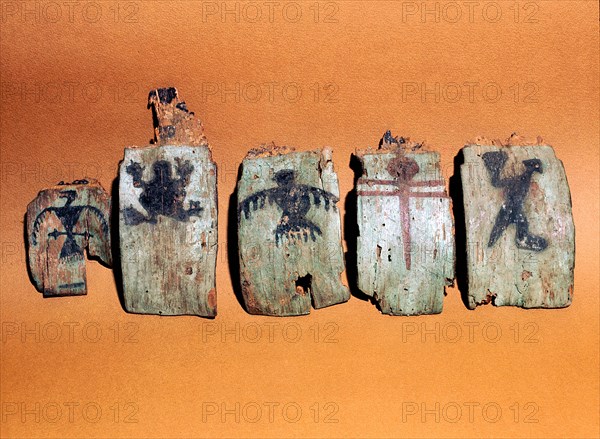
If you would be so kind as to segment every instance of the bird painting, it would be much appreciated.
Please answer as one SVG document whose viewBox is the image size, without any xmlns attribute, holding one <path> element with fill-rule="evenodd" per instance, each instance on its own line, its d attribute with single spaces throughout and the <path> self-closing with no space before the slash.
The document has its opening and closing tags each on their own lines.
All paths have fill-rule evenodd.
<svg viewBox="0 0 600 439">
<path fill-rule="evenodd" d="M 39 241 L 40 228 L 49 215 L 56 215 L 65 230 L 54 229 L 46 235 L 56 241 L 60 236 L 66 236 L 59 255 L 60 259 L 83 258 L 83 248 L 85 248 L 89 239 L 94 236 L 87 228 L 82 232 L 76 232 L 75 227 L 80 221 L 82 213 L 85 212 L 95 216 L 101 224 L 102 232 L 106 237 L 109 233 L 109 229 L 107 221 L 101 210 L 96 207 L 89 205 L 73 205 L 78 193 L 74 190 L 65 190 L 60 192 L 59 197 L 66 200 L 64 205 L 59 207 L 51 206 L 44 209 L 38 214 L 34 222 L 33 229 L 31 236 L 31 241 L 33 245 L 38 245 Z M 77 240 L 83 238 L 80 244 Z"/>
<path fill-rule="evenodd" d="M 340 200 L 336 196 L 320 188 L 296 183 L 296 171 L 289 169 L 283 169 L 274 174 L 273 180 L 278 186 L 254 193 L 241 202 L 238 208 L 238 218 L 244 215 L 246 219 L 250 219 L 252 211 L 264 208 L 267 202 L 271 206 L 274 202 L 282 211 L 280 219 L 274 232 L 277 246 L 283 237 L 290 239 L 301 237 L 306 243 L 309 238 L 314 242 L 322 233 L 321 228 L 316 224 L 305 218 L 312 205 L 325 208 L 325 210 L 336 209 L 335 204 Z"/>
<path fill-rule="evenodd" d="M 492 187 L 503 189 L 505 200 L 498 213 L 487 245 L 492 248 L 510 224 L 516 224 L 516 243 L 518 248 L 539 252 L 545 250 L 548 244 L 545 238 L 531 234 L 529 230 L 529 222 L 523 210 L 523 204 L 528 193 L 534 173 L 544 173 L 541 161 L 536 158 L 521 161 L 526 168 L 521 174 L 510 177 L 501 178 L 501 173 L 508 159 L 506 152 L 502 151 L 491 151 L 483 154 L 482 158 L 491 178 Z"/>
</svg>

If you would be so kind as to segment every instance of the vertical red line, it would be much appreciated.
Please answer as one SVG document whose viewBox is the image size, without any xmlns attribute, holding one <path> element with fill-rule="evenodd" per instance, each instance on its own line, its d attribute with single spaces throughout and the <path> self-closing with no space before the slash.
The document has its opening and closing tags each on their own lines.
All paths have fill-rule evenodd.
<svg viewBox="0 0 600 439">
<path fill-rule="evenodd" d="M 398 191 L 390 192 L 360 190 L 356 193 L 360 196 L 395 196 L 399 199 L 400 217 L 402 229 L 404 259 L 407 270 L 411 270 L 411 231 L 410 208 L 410 197 L 421 198 L 444 198 L 448 196 L 443 192 L 410 192 L 411 187 L 433 187 L 445 184 L 442 180 L 434 180 L 414 182 L 403 182 L 395 180 L 373 180 L 361 179 L 358 184 L 368 184 L 390 185 L 398 187 Z M 376 198 L 376 203 L 379 204 L 379 198 Z"/>
<path fill-rule="evenodd" d="M 408 191 L 411 190 L 405 185 L 400 186 L 400 192 L 398 196 L 400 204 L 400 211 L 402 228 L 403 244 L 404 257 L 407 270 L 411 270 L 411 247 L 410 224 L 410 218 L 409 205 L 410 199 Z"/>
</svg>

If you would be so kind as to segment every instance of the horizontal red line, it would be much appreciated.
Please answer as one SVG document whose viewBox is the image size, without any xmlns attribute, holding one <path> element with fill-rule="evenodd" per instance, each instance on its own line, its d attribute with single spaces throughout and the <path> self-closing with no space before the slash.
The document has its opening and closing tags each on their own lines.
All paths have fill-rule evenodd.
<svg viewBox="0 0 600 439">
<path fill-rule="evenodd" d="M 399 186 L 420 187 L 445 186 L 445 180 L 412 181 L 408 182 L 401 182 L 394 180 L 386 180 L 368 179 L 364 179 L 360 178 L 357 183 L 360 184 L 367 184 L 371 185 L 373 184 L 388 185 Z"/>
<path fill-rule="evenodd" d="M 357 195 L 362 196 L 406 196 L 416 198 L 425 198 L 429 197 L 436 198 L 448 198 L 445 192 L 410 192 L 410 193 L 399 191 L 362 191 L 357 191 Z"/>
</svg>

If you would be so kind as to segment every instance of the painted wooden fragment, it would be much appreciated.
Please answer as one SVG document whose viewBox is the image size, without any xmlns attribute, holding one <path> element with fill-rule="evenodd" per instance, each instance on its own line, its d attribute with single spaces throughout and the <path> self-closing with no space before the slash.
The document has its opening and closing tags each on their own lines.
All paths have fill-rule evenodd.
<svg viewBox="0 0 600 439">
<path fill-rule="evenodd" d="M 110 229 L 110 216 L 111 198 L 96 180 L 79 180 L 69 184 L 62 183 L 41 191 L 36 198 L 28 205 L 27 212 L 28 261 L 30 273 L 36 287 L 45 297 L 83 295 L 87 293 L 84 249 L 88 250 L 88 256 L 97 258 L 108 266 L 112 265 Z"/>
<path fill-rule="evenodd" d="M 401 137 L 395 139 L 389 131 L 384 136 L 377 150 L 369 149 L 358 151 L 357 155 L 362 165 L 362 174 L 356 183 L 358 235 L 357 242 L 357 269 L 359 289 L 376 300 L 383 313 L 393 315 L 409 315 L 436 314 L 442 311 L 445 286 L 454 284 L 454 241 L 450 199 L 447 195 L 444 179 L 441 172 L 439 153 L 422 150 L 422 145 Z"/>
<path fill-rule="evenodd" d="M 175 87 L 150 91 L 149 100 L 155 120 L 155 140 L 152 146 L 126 148 L 119 174 L 119 229 L 124 301 L 127 312 L 166 315 L 195 315 L 213 318 L 216 314 L 216 294 L 215 275 L 217 244 L 217 204 L 216 165 L 212 160 L 210 147 L 204 134 L 202 124 L 179 98 Z"/>
<path fill-rule="evenodd" d="M 340 281 L 340 275 L 344 268 L 343 253 L 341 242 L 340 216 L 337 207 L 339 192 L 337 176 L 333 167 L 331 149 L 302 152 L 296 152 L 291 148 L 269 145 L 250 151 L 243 162 L 241 177 L 238 183 L 238 242 L 242 292 L 247 311 L 253 314 L 284 316 L 304 315 L 310 313 L 311 303 L 316 309 L 348 301 L 350 296 L 349 291 Z"/>
<path fill-rule="evenodd" d="M 573 289 L 574 251 L 574 226 L 572 217 L 570 192 L 562 162 L 556 158 L 553 149 L 538 138 L 537 142 L 528 142 L 514 135 L 506 142 L 492 141 L 480 138 L 463 148 L 464 161 L 460 169 L 463 192 L 467 240 L 468 304 L 470 308 L 489 303 L 499 306 L 511 305 L 526 308 L 561 308 L 571 304 Z"/>
</svg>

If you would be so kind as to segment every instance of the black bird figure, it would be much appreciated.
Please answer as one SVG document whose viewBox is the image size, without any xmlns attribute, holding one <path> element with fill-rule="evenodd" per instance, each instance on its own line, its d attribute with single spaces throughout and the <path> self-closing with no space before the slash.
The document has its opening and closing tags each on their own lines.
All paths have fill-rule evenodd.
<svg viewBox="0 0 600 439">
<path fill-rule="evenodd" d="M 38 241 L 40 228 L 47 215 L 54 214 L 60 221 L 64 228 L 64 232 L 56 229 L 52 230 L 47 236 L 56 240 L 60 236 L 66 235 L 59 257 L 64 258 L 83 257 L 83 248 L 76 242 L 76 237 L 84 237 L 83 247 L 85 247 L 89 238 L 94 236 L 87 230 L 81 233 L 77 233 L 73 231 L 78 222 L 83 211 L 87 211 L 97 217 L 100 222 L 103 234 L 109 235 L 108 224 L 102 212 L 96 207 L 89 205 L 71 205 L 77 196 L 76 190 L 66 190 L 60 192 L 60 198 L 66 199 L 65 205 L 60 207 L 49 207 L 42 210 L 37 216 L 34 222 L 31 240 L 34 245 L 38 245 Z"/>
<path fill-rule="evenodd" d="M 280 238 L 284 236 L 290 237 L 294 234 L 302 234 L 306 243 L 310 235 L 311 241 L 316 241 L 316 235 L 323 235 L 320 227 L 305 218 L 311 206 L 311 195 L 314 206 L 321 206 L 321 201 L 326 211 L 332 206 L 335 210 L 335 205 L 339 200 L 336 196 L 319 188 L 295 183 L 295 170 L 285 169 L 276 173 L 273 180 L 277 183 L 277 187 L 264 190 L 251 195 L 241 202 L 238 208 L 238 217 L 244 214 L 246 219 L 250 218 L 251 211 L 264 208 L 267 200 L 270 206 L 275 202 L 283 212 L 275 231 L 276 244 L 279 245 Z"/>
<path fill-rule="evenodd" d="M 542 162 L 538 159 L 529 159 L 522 162 L 525 166 L 525 171 L 519 175 L 502 179 L 500 175 L 508 159 L 506 152 L 502 151 L 485 152 L 482 156 L 484 163 L 490 174 L 492 186 L 504 190 L 505 201 L 498 212 L 488 243 L 488 247 L 492 247 L 511 223 L 516 225 L 516 243 L 518 248 L 536 251 L 543 251 L 547 246 L 547 242 L 543 237 L 534 235 L 529 232 L 529 223 L 523 211 L 523 204 L 529 190 L 533 173 L 543 173 Z"/>
<path fill-rule="evenodd" d="M 203 210 L 198 201 L 190 201 L 190 209 L 184 209 L 184 202 L 186 195 L 185 187 L 189 184 L 190 178 L 194 168 L 189 161 L 183 161 L 176 159 L 177 164 L 176 171 L 179 178 L 173 178 L 171 164 L 163 159 L 153 163 L 153 179 L 146 183 L 142 178 L 143 168 L 138 162 L 130 162 L 125 171 L 132 176 L 134 187 L 142 187 L 143 191 L 139 198 L 140 203 L 148 213 L 147 217 L 132 207 L 126 208 L 123 212 L 125 223 L 129 225 L 135 225 L 145 222 L 156 224 L 158 215 L 166 216 L 186 223 L 191 216 L 198 216 Z"/>
</svg>

